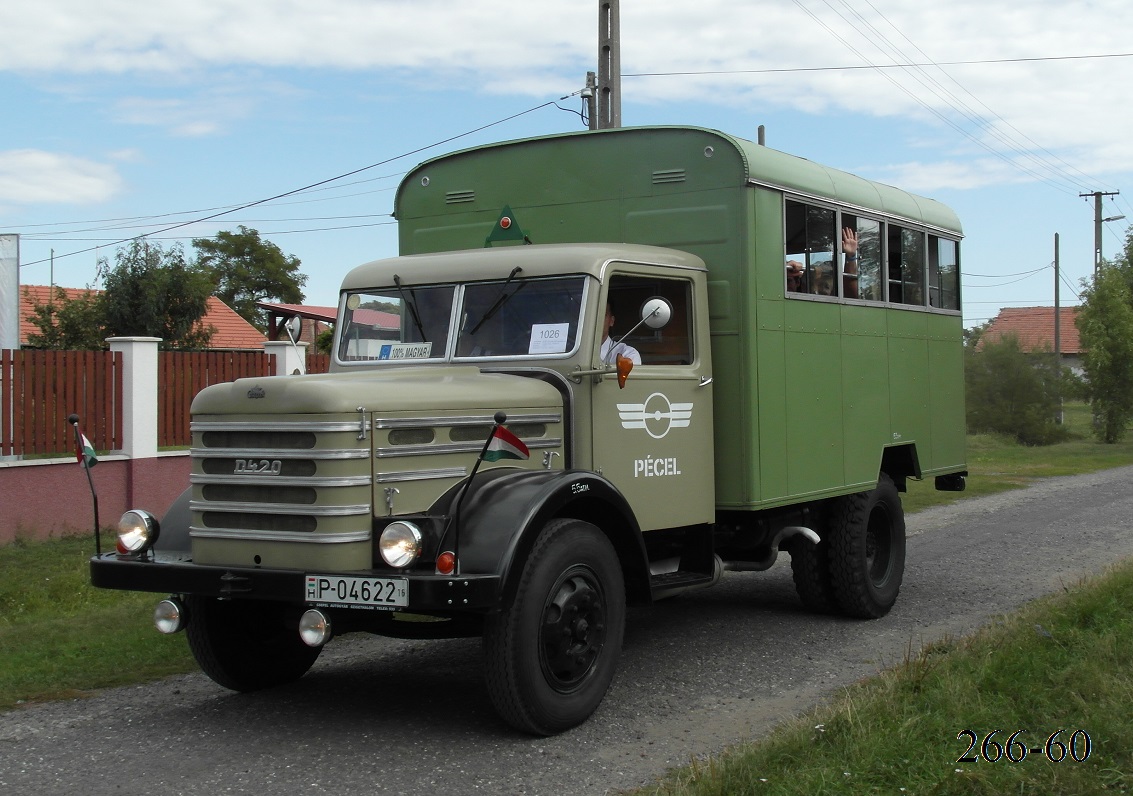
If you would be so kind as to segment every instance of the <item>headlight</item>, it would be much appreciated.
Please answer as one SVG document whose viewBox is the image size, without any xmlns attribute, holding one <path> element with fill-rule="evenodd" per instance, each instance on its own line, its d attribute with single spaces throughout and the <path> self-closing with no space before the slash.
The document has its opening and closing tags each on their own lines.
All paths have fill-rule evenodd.
<svg viewBox="0 0 1133 796">
<path fill-rule="evenodd" d="M 160 527 L 156 518 L 148 512 L 143 510 L 131 510 L 123 514 L 118 525 L 117 551 L 124 555 L 142 553 L 152 547 L 159 537 Z"/>
<path fill-rule="evenodd" d="M 389 525 L 382 531 L 379 541 L 379 548 L 382 558 L 389 566 L 397 568 L 405 568 L 414 563 L 420 555 L 422 550 L 422 535 L 418 527 L 411 523 L 402 521 L 395 521 Z"/>
</svg>

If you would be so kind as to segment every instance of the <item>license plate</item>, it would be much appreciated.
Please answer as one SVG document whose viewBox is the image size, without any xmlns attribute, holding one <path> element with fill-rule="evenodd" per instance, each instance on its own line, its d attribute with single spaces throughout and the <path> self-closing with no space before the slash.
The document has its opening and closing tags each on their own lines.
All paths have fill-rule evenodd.
<svg viewBox="0 0 1133 796">
<path fill-rule="evenodd" d="M 306 575 L 305 598 L 308 603 L 334 605 L 368 606 L 376 608 L 391 607 L 404 607 L 408 605 L 408 581 L 403 578 L 367 578 L 320 575 Z"/>
</svg>

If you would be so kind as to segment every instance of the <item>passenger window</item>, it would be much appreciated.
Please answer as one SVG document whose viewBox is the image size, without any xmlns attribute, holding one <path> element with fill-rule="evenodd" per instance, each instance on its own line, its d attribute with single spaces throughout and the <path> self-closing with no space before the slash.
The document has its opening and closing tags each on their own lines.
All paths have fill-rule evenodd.
<svg viewBox="0 0 1133 796">
<path fill-rule="evenodd" d="M 889 302 L 910 305 L 924 305 L 925 246 L 925 238 L 924 233 L 894 225 L 888 225 L 888 270 Z"/>
<path fill-rule="evenodd" d="M 785 200 L 785 264 L 786 288 L 788 292 L 822 295 L 835 295 L 836 262 L 835 257 L 835 244 L 841 237 L 836 237 L 835 212 L 829 209 L 805 204 L 791 200 Z"/>
<path fill-rule="evenodd" d="M 642 365 L 691 365 L 694 357 L 692 346 L 693 337 L 691 285 L 688 281 L 631 276 L 613 276 L 610 281 L 607 303 L 613 322 L 608 335 L 612 345 L 622 340 L 639 354 Z M 654 330 L 643 324 L 634 328 L 641 319 L 642 308 L 648 300 L 655 297 L 662 297 L 669 301 L 673 309 L 671 320 L 664 328 Z"/>
<path fill-rule="evenodd" d="M 959 281 L 958 242 L 929 235 L 929 302 L 932 307 L 954 310 L 960 310 Z"/>
<path fill-rule="evenodd" d="M 881 260 L 881 226 L 878 221 L 847 214 L 842 214 L 842 227 L 851 229 L 855 233 L 858 245 L 856 262 L 845 257 L 843 267 L 843 295 L 848 298 L 857 298 L 874 301 L 883 301 L 883 290 Z"/>
</svg>

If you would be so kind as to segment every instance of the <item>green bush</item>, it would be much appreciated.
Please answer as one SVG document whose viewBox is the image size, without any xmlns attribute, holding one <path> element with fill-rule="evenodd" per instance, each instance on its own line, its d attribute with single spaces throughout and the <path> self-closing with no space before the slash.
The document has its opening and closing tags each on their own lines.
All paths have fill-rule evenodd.
<svg viewBox="0 0 1133 796">
<path fill-rule="evenodd" d="M 1070 390 L 1069 377 L 1063 374 L 1049 352 L 1028 353 L 1021 349 L 1017 336 L 1007 335 L 997 341 L 983 341 L 965 348 L 965 366 L 967 425 L 970 433 L 1000 433 L 1009 435 L 1025 445 L 1050 445 L 1067 439 L 1067 431 L 1056 422 L 1063 395 Z"/>
</svg>

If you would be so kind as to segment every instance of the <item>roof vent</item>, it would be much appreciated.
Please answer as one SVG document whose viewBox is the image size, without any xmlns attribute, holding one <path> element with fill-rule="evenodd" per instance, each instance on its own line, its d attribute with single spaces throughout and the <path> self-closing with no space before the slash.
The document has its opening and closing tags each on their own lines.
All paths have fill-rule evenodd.
<svg viewBox="0 0 1133 796">
<path fill-rule="evenodd" d="M 669 170 L 661 170 L 653 172 L 652 177 L 653 184 L 659 184 L 678 183 L 685 182 L 686 178 L 686 173 L 684 169 L 671 169 Z"/>
<path fill-rule="evenodd" d="M 445 197 L 446 204 L 451 204 L 466 203 L 475 201 L 476 195 L 474 190 L 467 190 L 463 191 L 454 191 L 446 192 Z"/>
</svg>

